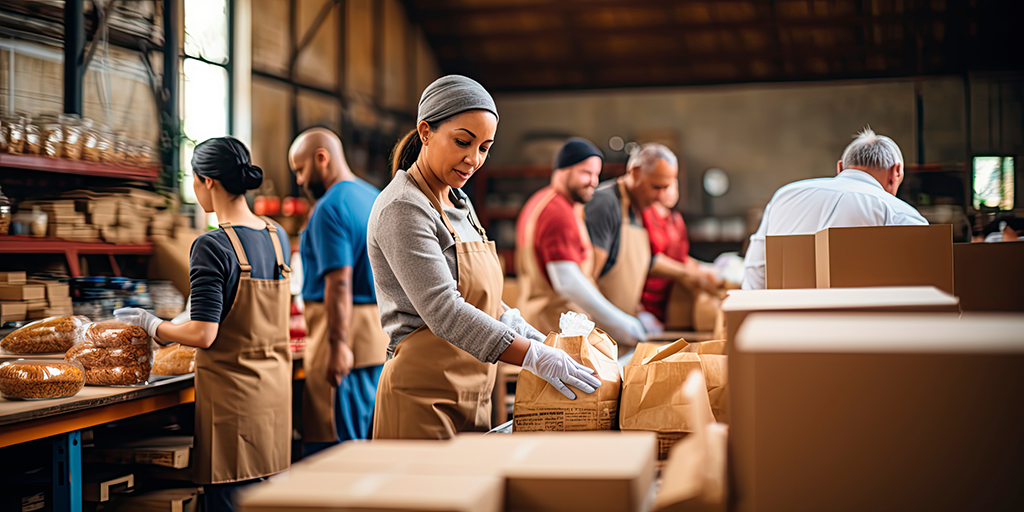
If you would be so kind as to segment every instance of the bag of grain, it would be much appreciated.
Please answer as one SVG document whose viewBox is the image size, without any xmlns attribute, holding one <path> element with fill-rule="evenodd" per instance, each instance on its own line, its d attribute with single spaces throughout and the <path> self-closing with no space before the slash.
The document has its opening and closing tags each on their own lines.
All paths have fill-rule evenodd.
<svg viewBox="0 0 1024 512">
<path fill-rule="evenodd" d="M 517 382 L 513 415 L 513 430 L 518 432 L 531 431 L 564 431 L 611 430 L 617 414 L 621 381 L 618 362 L 615 358 L 618 346 L 604 331 L 597 329 L 588 320 L 589 328 L 570 332 L 562 323 L 562 333 L 576 334 L 589 332 L 589 334 L 569 335 L 550 333 L 544 343 L 549 346 L 564 350 L 577 362 L 595 370 L 595 375 L 603 384 L 593 393 L 587 394 L 571 387 L 577 396 L 575 400 L 570 400 L 541 378 L 528 371 L 521 371 Z"/>
<path fill-rule="evenodd" d="M 182 375 L 195 372 L 195 364 L 196 348 L 175 343 L 159 348 L 155 353 L 152 373 L 158 375 Z"/>
<path fill-rule="evenodd" d="M 63 316 L 46 318 L 28 324 L 10 333 L 0 341 L 0 347 L 6 352 L 19 355 L 57 353 L 65 352 L 74 344 L 79 335 L 80 329 L 90 320 L 83 316 Z"/>
<path fill-rule="evenodd" d="M 79 341 L 65 353 L 65 360 L 80 362 L 84 368 L 86 384 L 98 385 L 129 386 L 147 384 L 153 365 L 153 339 L 140 327 L 115 320 L 93 323 L 83 326 Z"/>
</svg>

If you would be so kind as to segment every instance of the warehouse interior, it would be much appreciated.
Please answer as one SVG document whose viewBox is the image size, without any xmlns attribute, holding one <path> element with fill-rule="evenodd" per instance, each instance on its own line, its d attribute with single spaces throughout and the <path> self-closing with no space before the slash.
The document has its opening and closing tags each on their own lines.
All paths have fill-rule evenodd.
<svg viewBox="0 0 1024 512">
<path fill-rule="evenodd" d="M 0 437 L 0 511 L 239 510 L 629 510 L 1014 509 L 1024 506 L 1020 400 L 1024 391 L 1024 223 L 1024 54 L 1018 30 L 1024 4 L 1001 0 L 5 0 L 0 5 Z M 345 338 L 351 307 L 375 303 L 371 318 L 384 341 L 364 416 L 379 429 L 383 382 L 394 377 L 403 314 L 428 333 L 442 330 L 409 295 L 386 303 L 373 233 L 383 206 L 368 200 L 354 272 L 369 275 L 373 302 L 349 295 L 341 317 L 329 309 L 318 331 L 309 311 L 332 300 L 322 282 L 313 300 L 307 280 L 320 279 L 313 216 L 322 200 L 298 168 L 300 141 L 312 129 L 327 129 L 340 139 L 342 174 L 387 197 L 403 175 L 393 173 L 397 142 L 422 125 L 423 147 L 440 130 L 423 119 L 429 90 L 449 74 L 469 77 L 488 97 L 496 131 L 461 190 L 483 242 L 493 241 L 502 283 L 499 303 L 529 316 L 531 277 L 590 322 L 571 350 L 566 332 L 512 338 L 560 349 L 602 383 L 592 395 L 571 384 L 575 400 L 528 366 L 531 356 L 489 358 L 491 372 L 476 415 L 487 420 L 486 436 L 460 435 L 438 447 L 384 440 L 323 446 L 309 428 L 313 374 L 322 387 L 329 344 Z M 215 391 L 197 389 L 212 342 L 164 345 L 155 332 L 173 323 L 197 323 L 197 240 L 225 229 L 211 206 L 201 143 L 225 136 L 240 141 L 247 170 L 258 165 L 262 182 L 238 195 L 246 210 L 280 229 L 289 293 L 280 315 L 270 315 L 255 297 L 253 325 L 280 316 L 288 400 L 263 406 L 287 421 L 286 469 L 201 481 L 197 464 L 216 459 L 199 448 Z M 652 146 L 669 151 L 677 200 L 664 211 L 682 226 L 682 260 L 715 281 L 709 288 L 673 274 L 654 319 L 630 338 L 569 294 L 523 244 L 533 199 L 555 185 L 565 149 L 578 136 L 600 156 L 599 181 L 623 186 L 645 178 L 636 156 Z M 900 178 L 890 195 L 921 219 L 913 229 L 893 222 L 828 224 L 826 212 L 814 229 L 783 232 L 767 223 L 786 185 L 846 173 L 846 149 L 868 128 L 898 145 Z M 253 242 L 225 234 L 225 308 L 209 317 L 217 340 L 246 337 L 227 333 L 239 264 Z M 448 221 L 444 195 L 434 215 L 452 271 L 450 290 L 466 295 L 452 244 L 464 243 Z M 656 275 L 660 250 L 636 195 L 632 196 L 646 251 L 637 295 Z M 63 365 L 80 379 L 46 397 L 25 391 L 32 365 L 64 378 Z M 107 321 L 143 356 L 123 366 L 100 338 Z M 638 326 L 645 306 L 621 307 L 581 262 L 591 290 Z M 591 202 L 574 200 L 587 247 L 609 256 L 589 221 Z M 629 207 L 621 188 L 612 253 L 625 250 Z M 350 413 L 333 384 L 327 399 L 328 431 Z M 277 475 L 213 505 L 221 484 Z M 761 290 L 747 289 L 751 245 L 762 251 Z M 238 434 L 239 445 L 260 446 L 263 434 Z M 595 419 L 573 421 L 571 411 L 593 406 Z M 155 367 L 180 357 L 184 366 L 159 375 Z M 24 343 L 34 328 L 56 345 Z M 143 312 L 136 323 L 113 313 L 122 307 Z M 635 431 L 602 439 L 590 430 Z M 230 463 L 247 463 L 241 446 Z"/>
</svg>

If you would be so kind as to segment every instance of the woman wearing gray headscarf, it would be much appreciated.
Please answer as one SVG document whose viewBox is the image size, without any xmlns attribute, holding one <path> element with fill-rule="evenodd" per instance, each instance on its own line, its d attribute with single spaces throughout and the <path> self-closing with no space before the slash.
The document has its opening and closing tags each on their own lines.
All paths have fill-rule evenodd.
<svg viewBox="0 0 1024 512">
<path fill-rule="evenodd" d="M 576 363 L 563 351 L 543 345 L 544 335 L 529 326 L 518 313 L 501 302 L 503 276 L 494 247 L 478 221 L 472 205 L 460 188 L 484 164 L 496 130 L 499 115 L 490 94 L 478 83 L 464 76 L 451 75 L 440 78 L 425 89 L 418 104 L 417 127 L 401 140 L 393 150 L 393 181 L 382 191 L 374 205 L 368 225 L 368 251 L 377 292 L 382 326 L 391 339 L 378 390 L 372 438 L 446 439 L 465 431 L 487 431 L 490 427 L 490 398 L 497 360 L 519 365 L 545 379 L 569 398 L 576 398 L 569 385 L 588 394 L 601 384 L 590 369 Z"/>
</svg>

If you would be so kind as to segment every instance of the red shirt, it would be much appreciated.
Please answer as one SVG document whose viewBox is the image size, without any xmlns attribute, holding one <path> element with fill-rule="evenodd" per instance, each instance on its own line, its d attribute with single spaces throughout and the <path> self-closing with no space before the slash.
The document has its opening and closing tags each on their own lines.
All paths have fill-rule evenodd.
<svg viewBox="0 0 1024 512">
<path fill-rule="evenodd" d="M 653 207 L 644 211 L 643 216 L 644 225 L 648 232 L 652 251 L 652 256 L 663 253 L 677 261 L 684 262 L 688 259 L 689 243 L 687 231 L 683 218 L 679 212 L 673 211 L 666 217 L 661 217 Z M 661 321 L 665 322 L 665 311 L 673 279 L 658 277 L 648 277 L 642 294 L 641 303 L 644 309 L 654 315 Z"/>
<path fill-rule="evenodd" d="M 539 213 L 534 230 L 534 254 L 541 273 L 547 280 L 546 263 L 554 261 L 572 261 L 579 264 L 585 261 L 587 250 L 582 240 L 573 201 L 567 197 L 556 193 Z M 531 196 L 520 213 L 517 225 L 517 247 L 525 247 L 526 222 L 533 214 L 542 198 L 548 195 L 552 187 L 548 186 Z"/>
</svg>

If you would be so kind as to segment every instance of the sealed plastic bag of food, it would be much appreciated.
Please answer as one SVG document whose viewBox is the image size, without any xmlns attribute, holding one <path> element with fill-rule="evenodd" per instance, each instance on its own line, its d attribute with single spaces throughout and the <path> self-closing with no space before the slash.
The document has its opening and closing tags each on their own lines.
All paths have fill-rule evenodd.
<svg viewBox="0 0 1024 512">
<path fill-rule="evenodd" d="M 20 359 L 0 363 L 0 395 L 7 399 L 20 399 L 25 400 L 61 398 L 73 396 L 79 392 L 84 385 L 84 372 L 81 363 L 35 359 Z"/>
<path fill-rule="evenodd" d="M 85 316 L 66 316 L 64 317 L 51 317 L 30 323 L 8 334 L 0 343 L 0 348 L 9 353 L 16 354 L 41 354 L 65 352 L 74 344 L 78 337 L 78 330 L 90 321 Z"/>
<path fill-rule="evenodd" d="M 130 386 L 146 384 L 149 379 L 153 364 L 153 343 L 151 338 L 141 327 L 113 320 L 83 325 L 79 342 L 69 349 L 65 355 L 65 360 L 80 362 L 85 371 L 85 383 L 91 385 Z"/>
<path fill-rule="evenodd" d="M 152 373 L 158 375 L 182 375 L 195 372 L 195 362 L 196 348 L 182 345 L 175 343 L 164 347 L 160 347 L 155 354 Z"/>
</svg>

